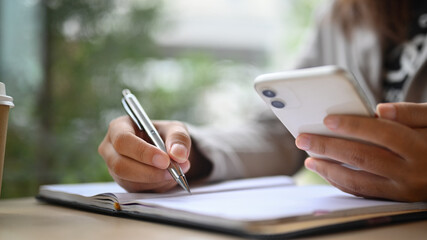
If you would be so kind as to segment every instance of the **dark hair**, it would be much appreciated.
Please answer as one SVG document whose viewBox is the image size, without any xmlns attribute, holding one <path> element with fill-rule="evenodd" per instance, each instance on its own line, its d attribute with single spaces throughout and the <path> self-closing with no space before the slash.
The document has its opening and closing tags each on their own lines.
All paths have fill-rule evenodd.
<svg viewBox="0 0 427 240">
<path fill-rule="evenodd" d="M 411 0 L 336 0 L 333 9 L 333 18 L 340 26 L 345 33 L 346 37 L 351 38 L 351 34 L 353 27 L 360 25 L 366 25 L 372 28 L 377 33 L 383 47 L 383 50 L 389 44 L 396 44 L 401 43 L 407 39 L 408 31 L 411 15 Z"/>
</svg>

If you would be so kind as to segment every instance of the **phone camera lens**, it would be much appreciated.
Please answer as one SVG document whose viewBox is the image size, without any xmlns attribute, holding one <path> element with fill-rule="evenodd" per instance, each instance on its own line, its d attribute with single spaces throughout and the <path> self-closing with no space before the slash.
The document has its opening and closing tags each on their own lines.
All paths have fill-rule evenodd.
<svg viewBox="0 0 427 240">
<path fill-rule="evenodd" d="M 262 94 L 267 97 L 272 98 L 276 96 L 276 93 L 274 91 L 270 90 L 264 90 L 263 89 Z"/>
<path fill-rule="evenodd" d="M 275 100 L 271 102 L 271 105 L 276 108 L 283 108 L 285 107 L 285 103 L 284 103 L 281 101 Z"/>
</svg>

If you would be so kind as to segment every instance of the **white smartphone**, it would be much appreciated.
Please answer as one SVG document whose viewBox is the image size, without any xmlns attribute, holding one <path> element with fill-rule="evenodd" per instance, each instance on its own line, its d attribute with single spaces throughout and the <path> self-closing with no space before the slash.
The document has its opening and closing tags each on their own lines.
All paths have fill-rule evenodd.
<svg viewBox="0 0 427 240">
<path fill-rule="evenodd" d="M 375 113 L 374 107 L 370 103 L 357 82 L 350 73 L 343 69 L 336 66 L 323 66 L 318 67 L 260 75 L 255 80 L 255 88 L 257 92 L 261 97 L 270 107 L 274 113 L 290 132 L 295 137 L 302 133 L 310 133 L 329 136 L 344 137 L 331 131 L 323 125 L 323 120 L 327 115 L 334 114 L 343 114 L 358 115 L 374 117 Z M 324 157 L 308 152 L 311 156 L 324 158 Z"/>
</svg>

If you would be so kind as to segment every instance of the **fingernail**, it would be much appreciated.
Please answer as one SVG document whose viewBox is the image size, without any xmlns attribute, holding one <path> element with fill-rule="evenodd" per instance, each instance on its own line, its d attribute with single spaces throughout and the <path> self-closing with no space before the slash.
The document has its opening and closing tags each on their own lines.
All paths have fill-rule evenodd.
<svg viewBox="0 0 427 240">
<path fill-rule="evenodd" d="M 339 117 L 331 116 L 329 116 L 325 118 L 324 121 L 325 126 L 332 130 L 337 129 L 339 125 L 340 121 Z"/>
<path fill-rule="evenodd" d="M 176 158 L 175 160 L 182 162 L 187 160 L 188 152 L 187 148 L 182 144 L 178 143 L 174 143 L 171 148 L 171 154 Z"/>
<path fill-rule="evenodd" d="M 158 167 L 156 168 L 164 169 L 168 167 L 169 163 L 169 159 L 163 155 L 159 154 L 155 154 L 153 157 L 152 162 L 153 166 Z"/>
<path fill-rule="evenodd" d="M 391 120 L 395 120 L 396 118 L 397 113 L 396 108 L 393 104 L 382 104 L 378 105 L 378 113 L 381 119 L 382 118 L 383 118 Z"/>
<path fill-rule="evenodd" d="M 305 164 L 306 168 L 312 171 L 316 171 L 316 165 L 315 161 L 311 159 L 307 159 L 305 162 Z"/>
<path fill-rule="evenodd" d="M 303 150 L 309 150 L 311 146 L 311 138 L 309 136 L 305 135 L 301 135 L 297 137 L 297 141 L 296 142 L 297 147 Z"/>
</svg>

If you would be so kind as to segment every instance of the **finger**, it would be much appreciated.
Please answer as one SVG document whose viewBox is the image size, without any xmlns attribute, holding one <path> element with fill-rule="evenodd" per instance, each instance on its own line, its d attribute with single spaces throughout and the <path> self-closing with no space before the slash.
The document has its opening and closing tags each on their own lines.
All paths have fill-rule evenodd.
<svg viewBox="0 0 427 240">
<path fill-rule="evenodd" d="M 322 178 L 328 182 L 328 183 L 344 192 L 351 194 L 358 197 L 370 198 L 369 196 L 365 196 L 359 193 L 353 191 L 334 182 L 328 179 L 327 179 L 319 174 Z"/>
<path fill-rule="evenodd" d="M 109 125 L 109 131 L 114 130 L 118 131 L 117 130 L 129 132 L 134 134 L 142 138 L 146 135 L 144 131 L 140 131 L 135 124 L 131 119 L 129 116 L 121 116 L 111 121 Z"/>
<path fill-rule="evenodd" d="M 359 193 L 353 191 L 340 185 L 336 184 L 336 183 L 331 181 L 327 179 L 324 179 L 329 182 L 328 183 L 344 192 L 351 194 L 355 196 L 360 197 L 369 198 L 369 196 L 365 196 Z"/>
<path fill-rule="evenodd" d="M 110 124 L 109 133 L 111 143 L 114 147 L 117 152 L 122 155 L 136 160 L 142 163 L 162 169 L 165 169 L 169 166 L 170 160 L 168 155 L 158 148 L 148 143 L 136 135 L 130 121 L 126 121 L 124 118 L 119 121 L 114 121 Z"/>
<path fill-rule="evenodd" d="M 378 199 L 378 197 L 369 196 L 363 195 L 359 193 L 352 191 L 352 190 L 337 184 L 337 183 L 329 181 L 328 181 L 331 185 L 339 189 L 344 192 L 351 194 L 358 197 L 361 197 L 369 199 Z M 384 197 L 381 198 L 384 199 Z"/>
<path fill-rule="evenodd" d="M 164 136 L 166 148 L 171 158 L 178 162 L 178 163 L 182 163 L 189 160 L 188 159 L 191 147 L 191 139 L 189 135 L 188 131 L 183 123 L 177 122 L 156 122 L 156 124 L 161 131 L 161 135 Z M 168 127 L 162 127 L 167 123 Z"/>
<path fill-rule="evenodd" d="M 115 150 L 112 145 L 107 145 L 104 150 L 106 156 L 109 156 L 105 160 L 111 174 L 112 175 L 127 181 L 137 182 L 144 183 L 158 183 L 166 181 L 172 179 L 172 178 L 168 171 L 147 165 L 140 162 L 134 160 L 128 157 L 118 154 Z"/>
<path fill-rule="evenodd" d="M 296 142 L 297 147 L 303 150 L 318 154 L 343 163 L 350 165 L 374 174 L 387 177 L 396 176 L 399 172 L 396 167 L 402 164 L 403 160 L 398 156 L 392 152 L 378 146 L 344 139 L 334 138 L 309 134 L 302 134 L 297 137 Z"/>
<path fill-rule="evenodd" d="M 423 135 L 425 140 L 427 143 L 427 128 L 415 128 L 417 129 L 413 129 L 420 134 L 422 137 Z"/>
<path fill-rule="evenodd" d="M 121 186 L 126 190 L 129 192 L 154 192 L 158 193 L 165 192 L 176 186 L 177 184 L 176 180 L 172 179 L 170 180 L 166 180 L 162 182 L 154 183 L 149 183 L 135 182 L 124 179 L 114 174 L 110 171 L 110 173 L 114 180 Z M 182 164 L 180 164 L 180 166 L 185 173 L 189 170 L 189 162 Z"/>
<path fill-rule="evenodd" d="M 362 171 L 350 169 L 339 164 L 331 161 L 313 158 L 307 158 L 304 165 L 309 169 L 316 172 L 335 186 L 344 191 L 355 195 L 373 198 L 383 198 L 392 199 L 394 198 L 392 184 L 388 179 Z"/>
<path fill-rule="evenodd" d="M 329 115 L 324 120 L 324 124 L 332 131 L 354 138 L 370 142 L 389 149 L 396 153 L 405 159 L 413 158 L 417 153 L 418 148 L 422 150 L 423 138 L 413 130 L 406 126 L 389 120 L 356 116 L 342 115 Z"/>
<path fill-rule="evenodd" d="M 391 120 L 396 121 L 407 126 L 416 128 L 417 127 L 427 127 L 427 103 L 411 103 L 404 102 L 400 103 L 393 103 L 377 104 L 377 113 L 379 117 Z"/>
</svg>

